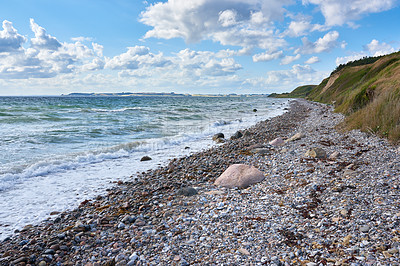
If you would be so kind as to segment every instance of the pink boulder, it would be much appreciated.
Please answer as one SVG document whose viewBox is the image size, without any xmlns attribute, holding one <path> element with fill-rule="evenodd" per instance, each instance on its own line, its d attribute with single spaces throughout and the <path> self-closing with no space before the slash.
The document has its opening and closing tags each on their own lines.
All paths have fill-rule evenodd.
<svg viewBox="0 0 400 266">
<path fill-rule="evenodd" d="M 279 137 L 269 142 L 270 145 L 275 146 L 281 146 L 285 144 L 284 140 L 281 138 Z"/>
<path fill-rule="evenodd" d="M 230 166 L 225 170 L 219 178 L 217 178 L 214 184 L 220 186 L 228 188 L 238 187 L 239 188 L 245 188 L 256 183 L 263 181 L 265 177 L 263 173 L 259 170 L 253 166 L 241 164 L 234 164 Z"/>
</svg>

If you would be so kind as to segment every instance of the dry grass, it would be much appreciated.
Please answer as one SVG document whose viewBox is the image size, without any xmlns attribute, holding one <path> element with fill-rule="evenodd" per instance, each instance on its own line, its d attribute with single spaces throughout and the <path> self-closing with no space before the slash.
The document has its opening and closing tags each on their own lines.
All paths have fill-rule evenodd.
<svg viewBox="0 0 400 266">
<path fill-rule="evenodd" d="M 385 137 L 394 142 L 398 142 L 400 139 L 400 87 L 395 89 L 387 89 L 383 92 L 364 108 L 354 113 L 346 118 L 344 127 L 347 129 L 359 129 L 363 131 L 370 132 Z"/>
</svg>

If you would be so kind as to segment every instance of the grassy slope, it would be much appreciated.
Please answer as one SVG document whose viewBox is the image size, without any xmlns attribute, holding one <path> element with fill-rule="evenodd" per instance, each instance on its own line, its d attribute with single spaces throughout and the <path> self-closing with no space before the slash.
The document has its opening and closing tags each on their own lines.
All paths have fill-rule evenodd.
<svg viewBox="0 0 400 266">
<path fill-rule="evenodd" d="M 334 102 L 336 111 L 344 113 L 347 117 L 342 126 L 347 129 L 359 129 L 386 137 L 395 142 L 400 141 L 400 51 L 377 59 L 375 62 L 363 65 L 351 66 L 351 65 L 343 67 L 339 70 L 332 73 L 330 77 L 324 80 L 308 94 L 308 99 L 325 103 L 330 103 Z"/>
<path fill-rule="evenodd" d="M 312 90 L 312 89 L 316 87 L 318 85 L 306 85 L 298 87 L 291 92 L 289 93 L 276 94 L 276 93 L 271 94 L 269 97 L 280 98 L 305 98 Z"/>
</svg>

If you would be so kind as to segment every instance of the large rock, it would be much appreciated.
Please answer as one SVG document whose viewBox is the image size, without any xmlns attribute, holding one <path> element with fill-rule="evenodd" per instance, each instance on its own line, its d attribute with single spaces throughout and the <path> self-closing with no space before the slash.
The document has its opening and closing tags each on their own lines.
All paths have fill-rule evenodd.
<svg viewBox="0 0 400 266">
<path fill-rule="evenodd" d="M 233 135 L 231 136 L 231 140 L 235 140 L 240 138 L 244 136 L 243 135 L 242 132 L 238 131 Z"/>
<path fill-rule="evenodd" d="M 263 173 L 259 170 L 253 166 L 241 164 L 233 164 L 226 170 L 222 174 L 215 182 L 214 185 L 222 186 L 228 188 L 232 188 L 236 187 L 241 188 L 245 188 L 256 183 L 263 181 L 265 177 Z"/>
<path fill-rule="evenodd" d="M 177 192 L 178 195 L 191 196 L 196 195 L 198 193 L 197 190 L 192 187 L 184 187 L 180 189 Z"/>
<path fill-rule="evenodd" d="M 269 142 L 270 145 L 275 146 L 281 146 L 285 144 L 284 140 L 281 138 L 279 137 Z"/>
<path fill-rule="evenodd" d="M 218 142 L 216 143 L 221 143 L 225 142 L 224 136 L 225 137 L 223 133 L 218 133 L 216 134 L 212 137 L 213 141 Z"/>
<path fill-rule="evenodd" d="M 143 162 L 144 161 L 148 161 L 152 160 L 152 158 L 148 156 L 143 156 L 140 161 Z"/>
<path fill-rule="evenodd" d="M 310 148 L 305 154 L 305 156 L 311 157 L 319 159 L 323 159 L 327 157 L 327 155 L 326 151 L 321 148 Z"/>
<path fill-rule="evenodd" d="M 302 133 L 296 133 L 296 134 L 286 140 L 285 142 L 295 141 L 300 139 L 304 137 L 305 135 Z"/>
<path fill-rule="evenodd" d="M 262 156 L 271 154 L 271 149 L 267 148 L 256 148 L 249 151 L 253 154 L 257 154 L 262 155 Z"/>
<path fill-rule="evenodd" d="M 215 140 L 219 138 L 224 138 L 224 134 L 222 133 L 218 133 L 214 135 L 212 139 Z"/>
</svg>

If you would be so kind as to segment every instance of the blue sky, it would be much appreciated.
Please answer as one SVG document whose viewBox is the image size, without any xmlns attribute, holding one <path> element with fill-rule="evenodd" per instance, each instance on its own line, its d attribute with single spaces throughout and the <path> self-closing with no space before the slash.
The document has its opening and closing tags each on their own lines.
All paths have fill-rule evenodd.
<svg viewBox="0 0 400 266">
<path fill-rule="evenodd" d="M 56 95 L 74 92 L 172 92 L 181 93 L 265 93 L 290 91 L 299 85 L 318 84 L 339 64 L 366 56 L 375 56 L 398 51 L 400 47 L 400 1 L 396 0 L 199 0 L 138 1 L 126 0 L 45 0 L 16 0 L 10 1 L 0 0 L 0 95 Z"/>
</svg>

